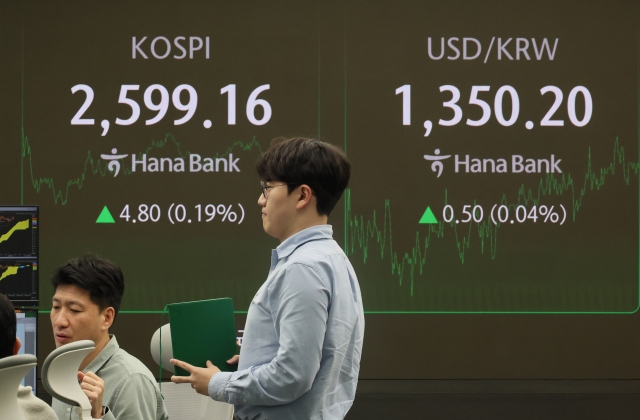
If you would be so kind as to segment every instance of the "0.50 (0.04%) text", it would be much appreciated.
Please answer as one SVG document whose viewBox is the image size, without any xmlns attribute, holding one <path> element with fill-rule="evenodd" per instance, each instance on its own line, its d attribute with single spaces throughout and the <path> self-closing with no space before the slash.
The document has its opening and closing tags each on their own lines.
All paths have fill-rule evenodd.
<svg viewBox="0 0 640 420">
<path fill-rule="evenodd" d="M 494 204 L 491 209 L 488 215 L 492 223 L 496 225 L 501 224 L 509 224 L 531 222 L 535 223 L 539 221 L 545 223 L 550 223 L 562 225 L 566 221 L 567 213 L 565 208 L 561 203 L 559 206 L 535 205 L 528 208 L 524 205 L 512 206 Z M 471 222 L 480 223 L 485 219 L 485 211 L 482 205 L 463 205 L 459 219 L 453 205 L 445 205 L 443 209 L 442 216 L 445 223 L 469 223 Z"/>
</svg>

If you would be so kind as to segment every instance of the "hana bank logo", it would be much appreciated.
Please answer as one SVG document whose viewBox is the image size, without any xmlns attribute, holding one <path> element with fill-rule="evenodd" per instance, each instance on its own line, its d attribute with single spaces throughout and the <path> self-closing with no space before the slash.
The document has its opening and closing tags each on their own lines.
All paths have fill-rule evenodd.
<svg viewBox="0 0 640 420">
<path fill-rule="evenodd" d="M 441 176 L 444 166 L 442 161 L 451 157 L 451 155 L 446 155 L 440 156 L 440 149 L 435 149 L 434 155 L 424 155 L 424 159 L 428 161 L 432 161 L 431 169 L 434 173 L 437 172 L 437 177 L 439 178 Z"/>
<path fill-rule="evenodd" d="M 524 174 L 563 173 L 561 166 L 562 159 L 558 159 L 554 153 L 547 158 L 528 157 L 520 155 L 512 155 L 510 159 L 508 157 L 500 158 L 482 158 L 456 154 L 453 159 L 454 173 L 469 173 L 473 174 L 482 173 L 495 173 L 499 174 L 503 173 Z M 434 155 L 424 155 L 424 159 L 431 162 L 431 168 L 432 172 L 437 173 L 437 178 L 441 177 L 444 167 L 443 160 L 449 159 L 453 155 L 440 155 L 440 149 L 434 149 Z"/>
<path fill-rule="evenodd" d="M 110 154 L 101 154 L 100 157 L 104 160 L 108 162 L 107 169 L 113 173 L 115 178 L 119 174 L 121 167 L 120 160 L 125 158 L 131 155 L 131 173 L 138 171 L 145 172 L 190 172 L 194 173 L 201 172 L 207 173 L 228 172 L 242 172 L 239 165 L 240 157 L 234 158 L 233 153 L 229 153 L 225 156 L 203 157 L 199 154 L 189 153 L 188 157 L 149 157 L 145 154 L 138 155 L 132 154 L 119 154 L 117 149 L 113 148 Z"/>
<path fill-rule="evenodd" d="M 118 149 L 114 148 L 111 150 L 112 154 L 111 155 L 105 154 L 101 154 L 100 157 L 104 160 L 109 162 L 107 166 L 108 170 L 114 173 L 114 178 L 118 175 L 121 166 L 118 160 L 124 158 L 128 156 L 128 154 L 124 154 L 120 155 L 117 154 L 117 150 Z"/>
</svg>

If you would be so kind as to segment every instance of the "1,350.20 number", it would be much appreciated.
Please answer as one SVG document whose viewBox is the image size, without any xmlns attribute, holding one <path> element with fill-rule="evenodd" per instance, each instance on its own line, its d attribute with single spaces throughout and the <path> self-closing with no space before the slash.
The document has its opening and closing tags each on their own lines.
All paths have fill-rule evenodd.
<svg viewBox="0 0 640 420">
<path fill-rule="evenodd" d="M 499 88 L 494 96 L 493 111 L 498 122 L 503 126 L 511 126 L 517 121 L 520 110 L 519 94 L 512 86 L 506 85 Z M 567 108 L 569 119 L 574 126 L 581 127 L 587 125 L 591 118 L 593 109 L 593 102 L 589 90 L 583 86 L 576 86 L 570 92 L 567 99 Z M 482 110 L 482 116 L 479 120 L 466 119 L 466 124 L 470 126 L 482 126 L 488 122 L 492 114 L 491 105 L 477 96 L 482 92 L 490 92 L 490 86 L 472 86 L 469 101 L 470 105 L 479 106 Z M 463 115 L 462 108 L 458 105 L 461 95 L 459 89 L 452 85 L 444 85 L 439 88 L 440 92 L 450 92 L 452 96 L 450 100 L 443 103 L 444 107 L 450 108 L 454 113 L 453 118 L 447 120 L 439 118 L 439 124 L 443 126 L 453 126 L 461 122 Z M 540 91 L 542 95 L 549 93 L 555 94 L 555 101 L 540 122 L 540 126 L 564 126 L 564 120 L 553 119 L 554 115 L 562 104 L 564 95 L 561 89 L 555 86 L 545 86 Z M 403 85 L 395 90 L 396 95 L 402 94 L 402 117 L 403 125 L 411 125 L 411 85 Z M 506 93 L 510 96 L 512 106 L 510 118 L 505 118 L 503 110 L 503 99 Z M 584 114 L 580 120 L 576 114 L 576 100 L 578 93 L 584 97 Z"/>
</svg>

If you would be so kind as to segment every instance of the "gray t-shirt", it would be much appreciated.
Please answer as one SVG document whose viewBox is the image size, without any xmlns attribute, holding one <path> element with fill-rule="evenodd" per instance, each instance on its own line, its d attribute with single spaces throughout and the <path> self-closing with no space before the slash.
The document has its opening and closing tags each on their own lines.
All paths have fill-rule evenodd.
<svg viewBox="0 0 640 420">
<path fill-rule="evenodd" d="M 93 372 L 103 380 L 105 385 L 102 404 L 111 411 L 101 418 L 109 420 L 168 420 L 169 416 L 161 396 L 159 388 L 150 370 L 141 362 L 119 347 L 115 336 L 113 334 L 109 342 L 98 355 L 82 372 Z M 79 420 L 74 407 L 53 398 L 52 407 L 60 420 Z"/>
</svg>

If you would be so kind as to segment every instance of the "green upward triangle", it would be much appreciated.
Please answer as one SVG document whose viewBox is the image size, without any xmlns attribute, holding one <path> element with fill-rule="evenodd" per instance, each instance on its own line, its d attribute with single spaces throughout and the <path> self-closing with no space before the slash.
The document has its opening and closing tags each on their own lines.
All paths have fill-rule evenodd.
<svg viewBox="0 0 640 420">
<path fill-rule="evenodd" d="M 428 206 L 421 218 L 419 222 L 419 224 L 437 224 L 438 222 L 434 214 L 430 208 L 429 206 Z"/>
<path fill-rule="evenodd" d="M 104 207 L 96 221 L 96 223 L 115 223 L 115 221 L 113 217 L 107 207 L 108 206 L 104 206 Z"/>
</svg>

